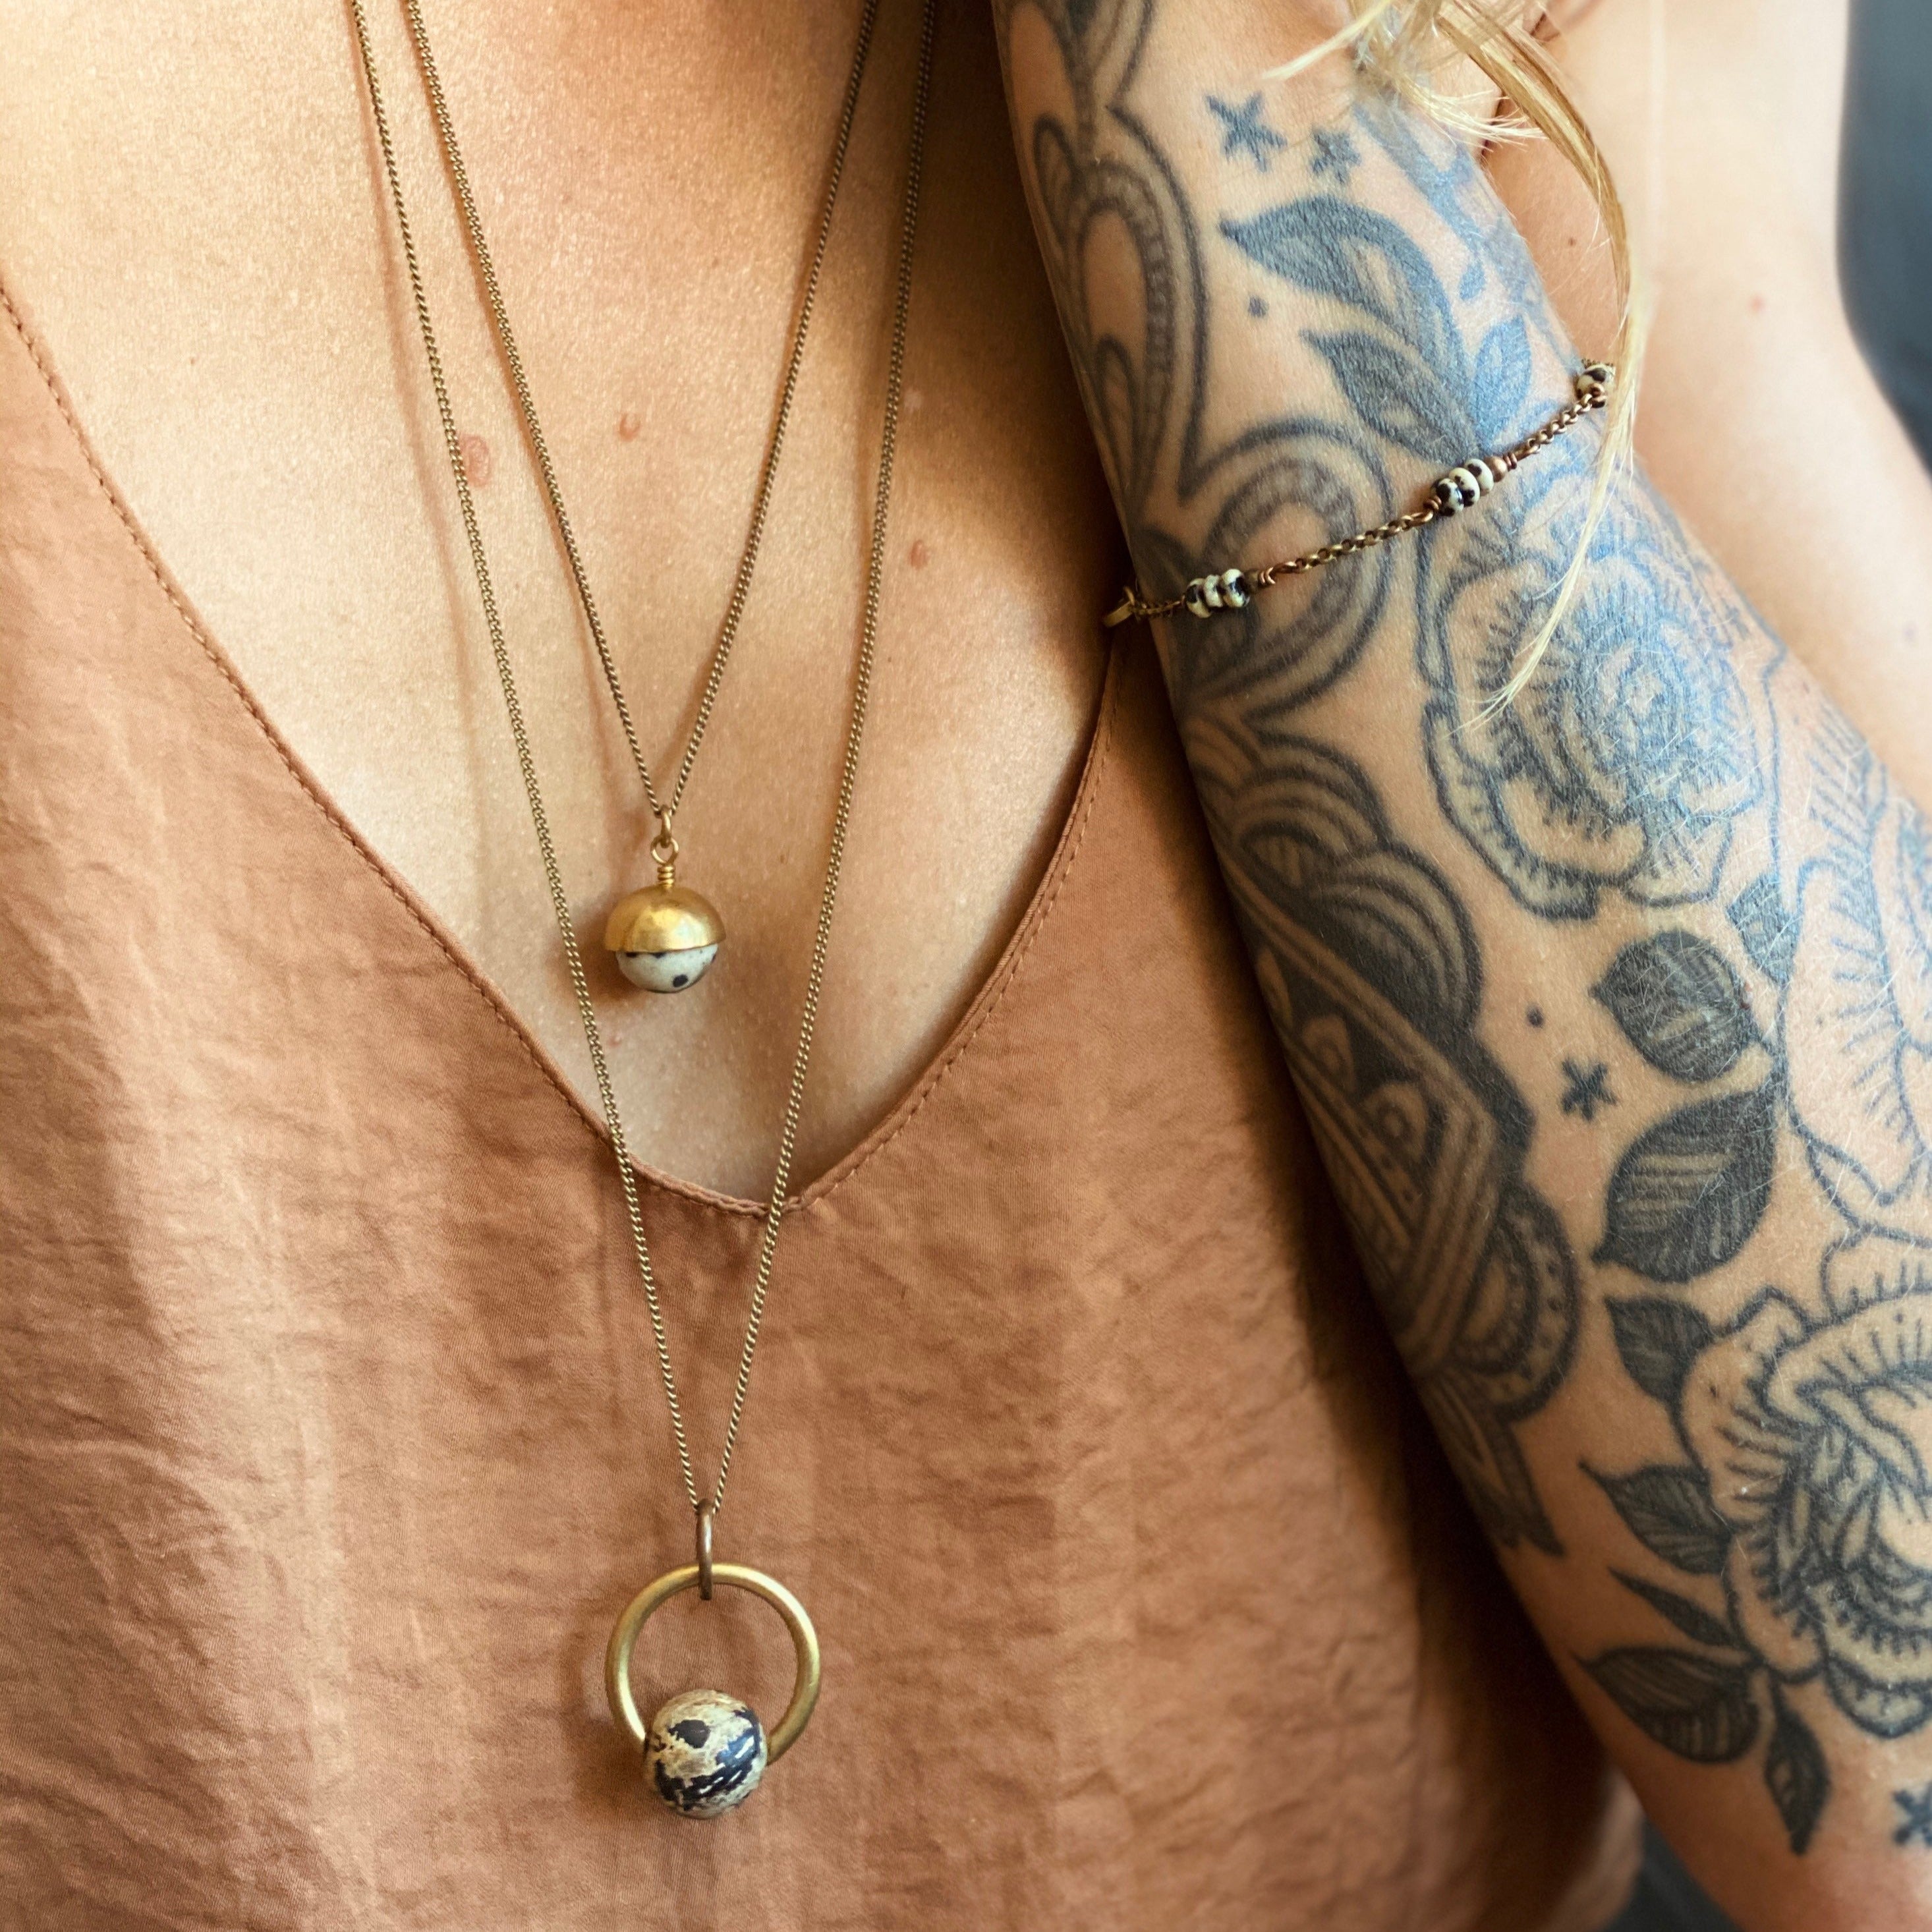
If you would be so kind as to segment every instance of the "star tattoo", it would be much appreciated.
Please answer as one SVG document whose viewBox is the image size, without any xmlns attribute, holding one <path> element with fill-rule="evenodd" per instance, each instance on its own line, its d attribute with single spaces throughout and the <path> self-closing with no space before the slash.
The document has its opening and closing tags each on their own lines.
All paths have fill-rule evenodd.
<svg viewBox="0 0 1932 1932">
<path fill-rule="evenodd" d="M 1904 1815 L 1904 1821 L 1894 1832 L 1894 1843 L 1902 1846 L 1910 1844 L 1916 1838 L 1927 1846 L 1932 1846 L 1932 1784 L 1918 1790 L 1901 1790 L 1892 1794 Z"/>
<path fill-rule="evenodd" d="M 1568 1058 L 1562 1062 L 1562 1070 L 1568 1083 L 1561 1101 L 1561 1110 L 1564 1114 L 1580 1114 L 1586 1123 L 1594 1121 L 1598 1107 L 1617 1105 L 1617 1098 L 1607 1084 L 1608 1068 L 1603 1062 L 1594 1062 L 1586 1068 Z"/>
<path fill-rule="evenodd" d="M 1225 157 L 1246 152 L 1263 172 L 1270 170 L 1271 154 L 1288 146 L 1285 138 L 1263 122 L 1264 96 L 1257 92 L 1237 108 L 1210 94 L 1207 97 L 1207 105 L 1222 126 L 1222 153 Z"/>
<path fill-rule="evenodd" d="M 1317 178 L 1331 174 L 1336 177 L 1338 185 L 1346 190 L 1351 173 L 1360 163 L 1360 153 L 1347 132 L 1322 127 L 1316 130 L 1312 137 L 1316 154 L 1311 164 L 1311 173 Z"/>
</svg>

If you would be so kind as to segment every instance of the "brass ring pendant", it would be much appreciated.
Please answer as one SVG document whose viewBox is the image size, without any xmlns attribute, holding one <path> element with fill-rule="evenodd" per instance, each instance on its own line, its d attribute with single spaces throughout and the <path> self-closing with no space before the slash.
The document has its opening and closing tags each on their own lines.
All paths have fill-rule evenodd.
<svg viewBox="0 0 1932 1932">
<path fill-rule="evenodd" d="M 775 1579 L 756 1569 L 733 1563 L 716 1562 L 710 1566 L 711 1582 L 746 1591 L 768 1602 L 783 1618 L 792 1636 L 796 1663 L 794 1690 L 784 1714 L 766 1741 L 765 1761 L 775 1762 L 796 1742 L 811 1718 L 820 1688 L 821 1663 L 818 1637 L 809 1616 L 796 1597 Z M 646 1586 L 627 1605 L 613 1629 L 606 1654 L 605 1679 L 609 1703 L 616 1720 L 640 1748 L 649 1748 L 649 1727 L 638 1708 L 630 1684 L 630 1666 L 634 1648 L 644 1622 L 668 1600 L 687 1589 L 698 1588 L 704 1577 L 696 1563 L 668 1571 Z"/>
</svg>

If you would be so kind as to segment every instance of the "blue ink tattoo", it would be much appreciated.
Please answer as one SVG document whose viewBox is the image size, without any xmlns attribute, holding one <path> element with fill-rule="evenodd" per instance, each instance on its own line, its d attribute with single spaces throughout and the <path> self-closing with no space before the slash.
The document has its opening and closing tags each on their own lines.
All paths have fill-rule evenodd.
<svg viewBox="0 0 1932 1932">
<path fill-rule="evenodd" d="M 1288 146 L 1284 137 L 1266 124 L 1263 120 L 1264 96 L 1257 92 L 1237 109 L 1212 95 L 1207 96 L 1207 105 L 1222 126 L 1222 155 L 1246 152 L 1262 172 L 1270 170 L 1271 154 Z"/>
<path fill-rule="evenodd" d="M 1484 1526 L 1504 1545 L 1562 1554 L 1523 1436 L 1606 1316 L 1629 1389 L 1670 1422 L 1668 1460 L 1592 1474 L 1627 1534 L 1674 1582 L 1609 1572 L 1674 1638 L 1616 1645 L 1577 1661 L 1634 1731 L 1687 1764 L 1752 1766 L 1794 1855 L 1813 1843 L 1840 1782 L 1876 1774 L 1838 1745 L 1932 1736 L 1932 1474 L 1871 1419 L 1915 1411 L 1932 1388 L 1932 1123 L 1912 1103 L 1932 1087 L 1932 827 L 1637 480 L 1617 484 L 1593 530 L 1581 586 L 1528 684 L 1498 703 L 1580 542 L 1593 480 L 1581 441 L 1513 484 L 1486 516 L 1432 529 L 1405 550 L 1370 550 L 1319 581 L 1311 598 L 1196 627 L 1168 666 L 1171 701 L 1260 981 L 1379 1302 Z M 1550 412 L 1573 353 L 1516 230 L 1465 144 L 1377 101 L 1307 136 L 1308 173 L 1210 214 L 1136 108 L 1133 82 L 1162 0 L 1034 0 L 1061 60 L 1065 97 L 1021 131 L 1064 320 L 1143 584 L 1163 594 L 1260 546 L 1284 512 L 1336 538 L 1388 514 L 1411 478 L 1517 442 Z M 1602 976 L 1591 992 L 1633 1051 L 1680 1093 L 1618 1154 L 1594 1204 L 1546 1199 L 1528 1171 L 1540 1112 L 1486 1043 L 1509 970 L 1552 934 Z M 1220 392 L 1220 338 L 1258 299 L 1308 353 L 1293 396 Z M 1746 1257 L 1766 1217 L 1774 1179 L 1789 1207 L 1770 1255 L 1780 1280 L 1717 1323 L 1676 1290 Z M 1252 98 L 1238 109 L 1189 92 L 1190 131 L 1267 175 L 1284 142 Z M 1330 702 L 1373 649 L 1406 654 L 1420 686 L 1385 719 L 1373 688 Z M 1593 1057 L 1550 1076 L 1541 1052 L 1526 1063 L 1580 1119 L 1617 1099 Z M 1139 316 L 1122 314 L 1088 238 L 1103 219 L 1135 255 Z M 1894 1792 L 1895 1841 L 1932 1852 L 1932 1782 Z M 1414 778 L 1397 813 L 1348 748 L 1367 733 Z M 1598 1286 L 1645 1284 L 1587 1304 L 1572 1239 L 1601 1218 Z M 1402 218 L 1352 200 L 1352 172 L 1406 180 Z M 1489 874 L 1468 902 L 1438 858 Z M 1540 1045 L 1555 1019 L 1517 1006 Z"/>
<path fill-rule="evenodd" d="M 1892 1797 L 1904 1815 L 1904 1821 L 1894 1832 L 1894 1843 L 1903 1846 L 1916 1840 L 1927 1846 L 1932 1846 L 1932 1784 L 1915 1792 L 1906 1789 L 1894 1792 Z"/>
<path fill-rule="evenodd" d="M 1617 1105 L 1617 1097 L 1607 1085 L 1607 1066 L 1599 1060 L 1585 1068 L 1573 1059 L 1564 1058 L 1562 1068 L 1568 1084 L 1561 1100 L 1561 1110 L 1565 1115 L 1580 1112 L 1586 1123 L 1594 1122 L 1598 1108 Z"/>
<path fill-rule="evenodd" d="M 1318 178 L 1333 174 L 1339 186 L 1346 190 L 1352 171 L 1360 164 L 1360 154 L 1348 133 L 1321 127 L 1315 130 L 1312 139 L 1316 155 L 1311 164 L 1311 174 Z"/>
</svg>

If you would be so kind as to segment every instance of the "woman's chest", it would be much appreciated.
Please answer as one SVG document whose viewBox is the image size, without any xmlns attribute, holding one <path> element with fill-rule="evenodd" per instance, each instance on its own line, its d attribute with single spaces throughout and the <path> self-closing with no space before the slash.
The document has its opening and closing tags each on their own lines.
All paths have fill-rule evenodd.
<svg viewBox="0 0 1932 1932">
<path fill-rule="evenodd" d="M 564 975 L 346 14 L 177 17 L 166 36 L 136 16 L 45 32 L 10 82 L 5 140 L 23 188 L 0 222 L 0 261 L 72 390 L 106 468 L 277 729 L 350 820 L 501 988 L 549 1052 L 588 1087 L 577 1017 Z M 857 24 L 856 7 L 778 20 L 700 58 L 686 32 L 622 20 L 428 16 L 482 214 L 604 628 L 653 770 L 670 775 L 693 721 L 765 463 Z M 929 1056 L 989 968 L 1051 850 L 1083 744 L 1100 660 L 1092 616 L 1115 572 L 1112 524 L 1072 392 L 1010 160 L 989 35 L 976 9 L 944 9 L 882 590 L 880 650 L 801 1166 L 831 1163 Z M 916 9 L 883 9 L 741 632 L 678 820 L 682 873 L 719 904 L 729 935 L 716 974 L 688 999 L 633 993 L 598 970 L 614 1066 L 632 1132 L 646 1159 L 735 1192 L 760 1192 L 768 1176 L 819 895 L 850 697 L 879 458 L 894 250 L 912 96 Z M 505 635 L 579 930 L 595 957 L 611 898 L 647 877 L 652 823 L 578 609 L 463 242 L 400 16 L 370 9 L 379 70 Z"/>
</svg>

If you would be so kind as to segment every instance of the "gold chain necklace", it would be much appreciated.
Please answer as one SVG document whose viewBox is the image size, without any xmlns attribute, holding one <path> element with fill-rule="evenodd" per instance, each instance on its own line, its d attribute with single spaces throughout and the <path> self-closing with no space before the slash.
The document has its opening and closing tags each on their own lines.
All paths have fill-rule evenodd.
<svg viewBox="0 0 1932 1932">
<path fill-rule="evenodd" d="M 709 726 L 752 588 L 827 248 L 879 0 L 866 0 L 838 122 L 803 295 L 796 317 L 776 413 L 759 474 L 748 532 L 694 719 L 668 800 L 661 796 L 634 722 L 548 448 L 473 194 L 418 0 L 404 0 L 404 9 L 434 122 L 516 403 L 608 689 L 656 827 L 650 848 L 656 881 L 622 896 L 610 910 L 604 940 L 627 981 L 656 993 L 680 992 L 704 976 L 724 937 L 724 922 L 710 900 L 676 881 L 679 847 L 672 829 Z"/>
<path fill-rule="evenodd" d="M 364 0 L 350 0 L 357 46 L 449 466 L 538 850 L 617 1169 L 683 1484 L 695 1519 L 696 1562 L 661 1574 L 632 1598 L 614 1628 L 606 1654 L 607 1689 L 615 1717 L 643 1750 L 646 1771 L 658 1794 L 685 1816 L 713 1817 L 740 1803 L 806 1728 L 819 1692 L 820 1654 L 815 1631 L 802 1604 L 782 1583 L 754 1568 L 713 1561 L 713 1540 L 746 1402 L 789 1182 L 850 818 L 873 672 L 898 424 L 936 23 L 935 0 L 925 0 L 902 214 L 879 464 L 862 602 L 861 634 L 826 868 L 772 1186 L 763 1216 L 750 1308 L 716 1484 L 701 1497 L 693 1466 L 638 1191 L 542 790 L 466 472 L 369 38 Z M 709 1600 L 718 1582 L 748 1591 L 773 1605 L 793 1636 L 797 1669 L 788 1708 L 768 1737 L 751 1707 L 716 1690 L 692 1690 L 670 1699 L 645 1723 L 629 1684 L 632 1652 L 644 1622 L 666 1600 L 692 1587 Z M 877 0 L 868 0 L 835 164 L 835 191 Z M 430 66 L 416 0 L 404 0 L 434 104 L 441 92 Z M 787 382 L 788 407 L 802 326 Z M 825 246 L 822 228 L 812 286 Z M 530 410 L 532 442 L 542 448 Z"/>
</svg>

